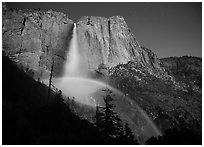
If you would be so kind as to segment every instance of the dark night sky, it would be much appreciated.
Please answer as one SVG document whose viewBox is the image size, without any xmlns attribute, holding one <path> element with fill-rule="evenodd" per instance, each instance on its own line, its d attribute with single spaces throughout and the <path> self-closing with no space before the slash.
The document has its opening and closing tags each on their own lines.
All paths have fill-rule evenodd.
<svg viewBox="0 0 204 147">
<path fill-rule="evenodd" d="M 76 3 L 60 3 L 7 3 L 9 8 L 17 8 L 21 9 L 34 8 L 44 10 L 52 9 L 63 12 L 70 18 L 76 22 L 79 18 L 85 15 L 94 16 L 98 16 L 109 17 L 115 15 L 119 15 L 124 17 L 129 27 L 134 34 L 141 45 L 149 48 L 155 52 L 159 57 L 178 56 L 189 55 L 202 57 L 202 4 L 197 2 L 198 3 L 137 3 L 139 2 L 131 3 L 89 3 L 91 2 L 84 3 L 80 2 Z"/>
</svg>

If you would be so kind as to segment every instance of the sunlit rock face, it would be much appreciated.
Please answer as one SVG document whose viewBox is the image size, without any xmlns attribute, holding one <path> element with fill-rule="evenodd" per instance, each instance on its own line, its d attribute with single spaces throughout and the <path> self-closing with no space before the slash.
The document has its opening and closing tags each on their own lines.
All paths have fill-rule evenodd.
<svg viewBox="0 0 204 147">
<path fill-rule="evenodd" d="M 134 35 L 130 31 L 123 17 L 118 16 L 114 16 L 109 18 L 99 17 L 86 16 L 81 18 L 77 24 L 78 37 L 79 43 L 79 47 L 81 51 L 86 53 L 88 58 L 88 62 L 90 70 L 93 71 L 97 69 L 101 64 L 105 64 L 108 67 L 112 67 L 116 66 L 120 64 L 125 64 L 132 61 L 138 64 L 147 69 L 151 72 L 157 75 L 167 75 L 164 70 L 164 69 L 160 67 L 160 63 L 155 54 L 150 50 L 146 48 L 141 47 L 136 40 Z"/>
<path fill-rule="evenodd" d="M 65 14 L 58 12 L 52 11 L 52 10 L 44 12 L 33 10 L 20 11 L 14 10 L 4 10 L 3 13 L 2 30 L 3 38 L 2 36 L 3 42 L 3 50 L 10 58 L 23 66 L 23 68 L 33 70 L 35 78 L 42 78 L 48 76 L 51 68 L 52 60 L 54 60 L 54 76 L 59 76 L 62 71 L 64 61 L 66 60 L 67 48 L 69 41 L 71 38 L 73 25 L 73 21 L 68 18 Z"/>
<path fill-rule="evenodd" d="M 26 69 L 27 68 L 33 70 L 35 78 L 47 78 L 50 74 L 52 60 L 54 60 L 54 76 L 60 77 L 63 72 L 64 64 L 67 59 L 67 53 L 72 35 L 73 25 L 73 21 L 69 19 L 66 15 L 60 12 L 51 11 L 44 12 L 33 10 L 22 11 L 12 10 L 5 10 L 3 12 L 3 25 L 2 29 L 3 37 L 3 51 L 11 58 Z M 79 48 L 79 52 L 82 56 L 83 60 L 87 62 L 86 66 L 90 72 L 94 72 L 99 71 L 108 75 L 107 71 L 104 68 L 114 67 L 120 64 L 125 64 L 131 61 L 139 65 L 147 71 L 155 76 L 170 79 L 172 78 L 161 68 L 160 63 L 155 54 L 149 49 L 141 47 L 128 27 L 123 17 L 115 16 L 109 18 L 99 17 L 84 16 L 77 22 L 77 32 Z"/>
<path fill-rule="evenodd" d="M 81 50 L 86 50 L 87 56 L 94 56 L 94 58 L 90 58 L 89 61 L 90 67 L 91 69 L 95 69 L 102 63 L 109 66 L 115 66 L 122 63 L 126 63 L 130 60 L 132 60 L 133 55 L 129 49 L 129 45 L 128 44 L 130 40 L 130 35 L 126 32 L 128 28 L 126 24 L 122 18 L 118 17 L 114 17 L 109 19 L 101 17 L 84 17 L 79 20 L 77 28 L 78 30 L 78 37 L 80 41 L 80 45 Z M 139 46 L 136 43 L 135 46 Z M 97 63 L 95 60 L 98 59 Z"/>
</svg>

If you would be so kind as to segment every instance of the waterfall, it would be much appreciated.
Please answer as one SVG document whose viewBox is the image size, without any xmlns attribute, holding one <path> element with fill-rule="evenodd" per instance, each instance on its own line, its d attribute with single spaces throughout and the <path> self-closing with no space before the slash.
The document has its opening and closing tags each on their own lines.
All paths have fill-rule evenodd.
<svg viewBox="0 0 204 147">
<path fill-rule="evenodd" d="M 137 113 L 136 115 L 140 116 L 141 117 L 145 120 L 146 120 L 147 124 L 140 129 L 147 135 L 145 136 L 157 136 L 161 134 L 160 132 L 151 120 L 139 106 L 133 101 L 129 98 L 125 96 L 124 95 L 123 93 L 107 84 L 104 83 L 98 80 L 89 78 L 88 73 L 87 65 L 87 61 L 83 56 L 78 47 L 77 34 L 76 24 L 74 24 L 73 35 L 70 44 L 68 52 L 66 64 L 65 64 L 63 77 L 53 79 L 53 82 L 55 86 L 56 87 L 62 91 L 63 95 L 64 95 L 70 98 L 75 98 L 75 100 L 83 104 L 88 105 L 92 107 L 94 107 L 99 104 L 100 105 L 104 105 L 104 101 L 103 100 L 104 94 L 102 91 L 102 89 L 110 88 L 113 91 L 114 99 L 116 99 L 118 103 L 118 107 L 125 107 L 130 110 L 130 113 Z M 132 108 L 134 108 L 134 111 L 132 112 Z M 130 108 L 132 105 L 131 110 Z"/>
<path fill-rule="evenodd" d="M 85 60 L 83 53 L 79 51 L 78 45 L 77 34 L 76 24 L 74 23 L 73 33 L 67 55 L 67 60 L 64 67 L 64 73 L 62 77 L 57 79 L 53 79 L 54 84 L 58 89 L 62 90 L 63 94 L 72 98 L 74 97 L 76 101 L 77 101 L 84 104 L 92 106 L 96 106 L 97 101 L 94 100 L 92 96 L 95 92 L 103 88 L 107 88 L 105 84 L 99 81 L 92 79 L 90 79 L 88 75 L 88 71 L 87 60 Z"/>
<path fill-rule="evenodd" d="M 73 34 L 69 49 L 71 50 L 68 53 L 68 58 L 67 56 L 68 61 L 67 59 L 65 66 L 65 70 L 64 77 L 66 77 L 75 76 L 79 74 L 78 72 L 79 66 L 79 60 L 78 47 L 77 38 L 76 25 L 74 22 Z"/>
<path fill-rule="evenodd" d="M 67 61 L 66 61 L 64 69 L 65 69 L 63 77 L 88 77 L 88 69 L 87 60 L 85 60 L 85 54 L 84 56 L 83 52 L 79 52 L 77 36 L 77 33 L 76 24 L 74 23 L 73 33 L 69 48 L 68 54 L 67 57 Z"/>
</svg>

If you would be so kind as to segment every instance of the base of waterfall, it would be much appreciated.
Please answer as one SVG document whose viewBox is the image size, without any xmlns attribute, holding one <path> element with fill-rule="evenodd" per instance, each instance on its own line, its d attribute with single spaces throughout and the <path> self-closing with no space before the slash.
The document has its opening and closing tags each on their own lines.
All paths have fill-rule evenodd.
<svg viewBox="0 0 204 147">
<path fill-rule="evenodd" d="M 115 99 L 113 103 L 116 107 L 115 108 L 116 111 L 122 119 L 132 125 L 133 130 L 134 128 L 135 134 L 142 134 L 147 137 L 156 136 L 158 136 L 162 134 L 160 132 L 152 121 L 142 109 L 132 100 L 128 97 L 126 97 L 123 93 L 107 84 L 103 83 L 103 82 L 91 79 L 78 77 L 64 77 L 62 78 L 54 78 L 52 81 L 54 85 L 57 89 L 61 90 L 63 95 L 65 99 L 69 97 L 70 99 L 74 98 L 76 102 L 81 103 L 79 104 L 87 105 L 94 108 L 97 105 L 104 106 L 104 98 L 107 94 L 102 90 L 105 89 L 109 89 L 113 92 L 111 96 Z"/>
<path fill-rule="evenodd" d="M 109 86 L 104 84 L 104 83 L 90 79 L 83 78 L 77 77 L 64 77 L 66 78 L 62 78 L 54 79 L 53 82 L 56 88 L 60 89 L 62 91 L 63 95 L 69 97 L 69 98 L 73 98 L 77 101 L 83 104 L 89 105 L 90 106 L 94 106 L 94 107 L 98 104 L 102 105 L 99 98 L 96 98 L 96 93 L 103 89 L 108 89 L 106 88 L 113 89 Z"/>
</svg>

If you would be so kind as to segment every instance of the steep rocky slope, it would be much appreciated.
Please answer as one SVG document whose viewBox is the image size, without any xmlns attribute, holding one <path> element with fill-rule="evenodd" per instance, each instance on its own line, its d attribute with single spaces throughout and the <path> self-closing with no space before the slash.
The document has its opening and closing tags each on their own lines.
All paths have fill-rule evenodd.
<svg viewBox="0 0 204 147">
<path fill-rule="evenodd" d="M 189 90 L 190 91 L 202 93 L 202 58 L 196 57 L 185 56 L 181 57 L 172 57 L 160 59 L 161 62 L 163 67 L 165 67 L 170 75 L 174 76 L 176 80 L 182 82 L 185 88 Z"/>
<path fill-rule="evenodd" d="M 54 72 L 55 76 L 59 76 L 62 70 L 64 61 L 66 60 L 66 56 L 67 48 L 70 38 L 71 40 L 71 36 L 73 25 L 73 21 L 68 18 L 65 14 L 59 12 L 51 11 L 43 12 L 35 10 L 23 10 L 25 11 L 19 10 L 4 10 L 3 13 L 2 29 L 3 41 L 2 46 L 3 44 L 3 50 L 6 54 L 8 56 L 26 69 L 28 68 L 34 72 L 34 76 L 36 79 L 46 77 L 49 72 L 51 68 L 52 61 L 54 60 L 55 65 L 54 68 Z"/>
<path fill-rule="evenodd" d="M 170 129 L 174 128 L 178 129 L 183 126 L 191 129 L 198 133 L 201 133 L 202 119 L 202 96 L 200 93 L 188 91 L 184 91 L 179 89 L 174 89 L 174 83 L 170 81 L 166 81 L 156 77 L 150 74 L 141 68 L 138 68 L 134 62 L 129 62 L 126 64 L 122 64 L 117 66 L 110 69 L 110 81 L 111 85 L 115 87 L 121 91 L 127 96 L 136 102 L 140 107 L 146 111 L 146 112 L 154 121 L 163 133 L 166 129 Z"/>
</svg>

